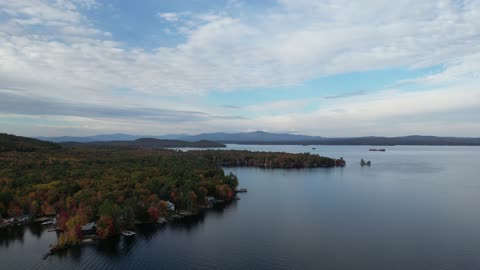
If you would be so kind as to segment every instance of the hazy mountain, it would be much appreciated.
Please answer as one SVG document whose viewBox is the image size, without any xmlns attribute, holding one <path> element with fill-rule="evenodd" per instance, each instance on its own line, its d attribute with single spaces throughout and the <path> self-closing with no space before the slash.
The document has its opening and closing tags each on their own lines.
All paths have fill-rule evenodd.
<svg viewBox="0 0 480 270">
<path fill-rule="evenodd" d="M 191 142 L 204 140 L 225 143 L 250 144 L 291 144 L 346 145 L 480 145 L 480 138 L 447 137 L 425 136 L 414 135 L 410 136 L 394 137 L 360 137 L 338 138 L 331 138 L 283 133 L 271 133 L 260 131 L 255 132 L 235 133 L 205 133 L 194 135 L 176 134 L 156 136 L 120 134 L 110 134 L 85 137 L 58 137 L 40 138 L 42 139 L 54 142 L 90 142 L 113 141 L 133 141 L 142 138 L 149 138 L 187 141 Z"/>
<path fill-rule="evenodd" d="M 184 136 L 189 136 L 185 134 L 173 134 L 156 136 L 146 135 L 133 135 L 127 134 L 117 133 L 115 134 L 104 134 L 91 136 L 79 137 L 72 136 L 50 137 L 37 137 L 37 139 L 54 142 L 80 142 L 84 143 L 88 142 L 109 141 L 132 141 L 143 138 L 148 138 L 163 139 L 168 140 L 177 139 Z"/>
<path fill-rule="evenodd" d="M 98 141 L 82 143 L 80 142 L 65 142 L 61 143 L 62 146 L 67 147 L 120 147 L 139 148 L 148 149 L 171 148 L 181 148 L 185 147 L 200 148 L 218 148 L 227 147 L 224 144 L 216 142 L 203 140 L 197 141 L 168 140 L 163 139 L 147 138 L 142 138 L 131 141 Z"/>
<path fill-rule="evenodd" d="M 262 131 L 254 131 L 256 132 L 232 133 L 204 133 L 196 135 L 191 135 L 179 138 L 179 139 L 191 141 L 206 140 L 228 142 L 283 142 L 287 141 L 292 142 L 299 142 L 309 140 L 319 140 L 323 137 L 316 136 L 298 135 L 294 134 L 282 133 L 270 133 Z"/>
</svg>

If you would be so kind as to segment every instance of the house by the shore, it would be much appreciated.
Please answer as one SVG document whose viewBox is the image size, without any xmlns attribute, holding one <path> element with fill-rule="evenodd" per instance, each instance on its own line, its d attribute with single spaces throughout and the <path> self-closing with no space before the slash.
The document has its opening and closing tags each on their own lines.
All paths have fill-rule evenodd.
<svg viewBox="0 0 480 270">
<path fill-rule="evenodd" d="M 166 204 L 167 206 L 167 210 L 170 211 L 174 212 L 175 210 L 175 204 L 169 201 L 168 200 Z"/>
<path fill-rule="evenodd" d="M 91 222 L 86 224 L 81 227 L 82 233 L 86 235 L 91 235 L 96 233 L 96 224 L 95 222 Z"/>
</svg>

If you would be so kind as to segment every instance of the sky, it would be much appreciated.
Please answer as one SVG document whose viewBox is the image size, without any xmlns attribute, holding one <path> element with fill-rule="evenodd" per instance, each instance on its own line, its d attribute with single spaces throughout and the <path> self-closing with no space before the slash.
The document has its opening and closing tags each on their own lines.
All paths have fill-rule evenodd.
<svg viewBox="0 0 480 270">
<path fill-rule="evenodd" d="M 112 133 L 123 133 L 147 135 L 178 134 L 194 134 L 208 132 L 246 132 L 259 130 L 334 137 L 426 135 L 480 137 L 480 0 L 399 0 L 395 1 L 379 0 L 358 1 L 340 0 L 149 0 L 135 1 L 113 0 L 1 0 L 0 5 L 0 131 L 25 136 L 82 136 Z"/>
</svg>

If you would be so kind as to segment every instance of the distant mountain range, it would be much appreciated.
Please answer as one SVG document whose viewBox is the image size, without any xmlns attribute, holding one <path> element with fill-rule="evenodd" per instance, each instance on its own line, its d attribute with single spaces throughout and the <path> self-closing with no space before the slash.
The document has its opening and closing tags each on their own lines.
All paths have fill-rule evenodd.
<svg viewBox="0 0 480 270">
<path fill-rule="evenodd" d="M 123 140 L 113 141 L 104 141 L 82 142 L 75 142 L 71 141 L 67 142 L 60 142 L 59 144 L 65 147 L 126 147 L 133 148 L 150 149 L 173 148 L 183 148 L 187 147 L 196 148 L 221 148 L 226 147 L 226 145 L 218 142 L 208 141 L 204 140 L 196 141 L 168 140 L 164 139 L 148 138 L 141 138 L 135 140 L 127 141 Z"/>
<path fill-rule="evenodd" d="M 177 140 L 193 142 L 198 141 L 212 141 L 222 143 L 249 144 L 267 144 L 314 145 L 480 145 L 480 138 L 454 137 L 419 136 L 419 135 L 396 137 L 373 137 L 375 136 L 366 137 L 331 138 L 283 133 L 271 133 L 260 131 L 255 132 L 235 133 L 204 133 L 195 135 L 175 134 L 157 136 L 145 135 L 111 134 L 100 135 L 84 137 L 36 137 L 39 139 L 54 142 L 80 142 L 125 141 L 132 141 L 144 138 L 149 138 L 165 140 Z"/>
<path fill-rule="evenodd" d="M 324 138 L 317 136 L 298 135 L 294 134 L 282 133 L 271 133 L 260 131 L 255 132 L 237 133 L 205 133 L 194 135 L 184 136 L 177 139 L 191 141 L 206 140 L 222 142 L 232 142 L 239 143 L 248 142 L 246 143 L 254 142 L 258 143 L 265 142 L 263 143 L 276 142 L 301 142 L 305 141 L 320 140 Z"/>
<path fill-rule="evenodd" d="M 90 136 L 80 137 L 72 136 L 50 137 L 36 137 L 37 139 L 54 142 L 78 142 L 85 143 L 89 142 L 106 141 L 132 141 L 143 138 L 150 138 L 159 139 L 172 140 L 177 139 L 183 136 L 189 136 L 185 134 L 177 134 L 157 136 L 145 135 L 134 135 L 117 133 L 115 134 L 105 134 Z"/>
<path fill-rule="evenodd" d="M 285 133 L 271 133 L 260 131 L 255 132 L 239 133 L 204 133 L 195 135 L 181 134 L 172 134 L 156 136 L 150 135 L 134 135 L 117 133 L 115 134 L 106 134 L 82 137 L 65 136 L 59 137 L 35 137 L 38 139 L 54 142 L 87 142 L 110 141 L 131 141 L 143 138 L 150 138 L 168 140 L 197 141 L 206 140 L 212 141 L 227 142 L 267 142 L 286 141 L 297 142 L 309 140 L 317 140 L 323 138 L 317 136 L 297 135 Z"/>
</svg>

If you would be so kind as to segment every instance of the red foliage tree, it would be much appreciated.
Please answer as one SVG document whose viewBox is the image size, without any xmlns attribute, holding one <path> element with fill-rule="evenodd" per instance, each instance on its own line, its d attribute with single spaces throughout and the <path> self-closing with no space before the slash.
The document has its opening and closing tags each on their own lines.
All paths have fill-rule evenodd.
<svg viewBox="0 0 480 270">
<path fill-rule="evenodd" d="M 154 206 L 150 206 L 147 211 L 149 214 L 150 219 L 151 221 L 155 221 L 158 220 L 160 212 L 159 208 Z"/>
</svg>

